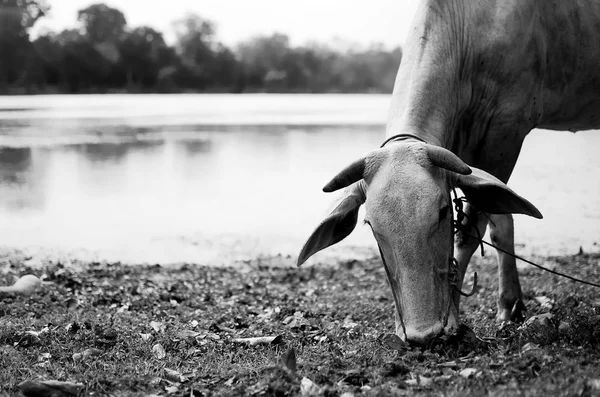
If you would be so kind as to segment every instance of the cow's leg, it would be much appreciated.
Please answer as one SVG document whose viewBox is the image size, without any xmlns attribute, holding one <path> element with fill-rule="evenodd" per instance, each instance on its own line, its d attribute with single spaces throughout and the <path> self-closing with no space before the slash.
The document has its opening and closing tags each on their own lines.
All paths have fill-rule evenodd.
<svg viewBox="0 0 600 397">
<path fill-rule="evenodd" d="M 455 257 L 458 263 L 459 271 L 459 280 L 457 287 L 462 288 L 464 278 L 470 260 L 473 254 L 477 249 L 480 243 L 474 236 L 483 236 L 485 232 L 487 222 L 487 218 L 478 212 L 470 205 L 466 203 L 464 210 L 466 215 L 465 220 L 467 228 L 463 231 L 459 231 L 455 236 Z M 455 304 L 457 309 L 459 308 L 460 294 L 456 291 L 454 295 Z"/>
<path fill-rule="evenodd" d="M 507 253 L 497 249 L 499 285 L 499 291 L 497 305 L 497 321 L 512 321 L 519 322 L 523 320 L 523 313 L 524 307 L 515 258 L 509 254 L 514 254 L 514 225 L 512 215 L 490 215 L 489 227 L 490 229 L 490 236 L 492 243 Z"/>
</svg>

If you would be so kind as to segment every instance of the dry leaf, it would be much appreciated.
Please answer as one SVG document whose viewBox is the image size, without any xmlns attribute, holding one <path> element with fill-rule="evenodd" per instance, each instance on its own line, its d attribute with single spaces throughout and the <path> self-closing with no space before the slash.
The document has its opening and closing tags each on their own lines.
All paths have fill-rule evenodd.
<svg viewBox="0 0 600 397">
<path fill-rule="evenodd" d="M 477 372 L 477 369 L 473 368 L 465 368 L 459 372 L 459 375 L 465 378 L 470 378 L 474 376 Z"/>
<path fill-rule="evenodd" d="M 351 316 L 347 316 L 344 320 L 343 325 L 342 323 L 342 328 L 348 329 L 352 329 L 358 326 L 359 324 L 355 322 L 353 322 Z"/>
<path fill-rule="evenodd" d="M 548 310 L 550 310 L 554 307 L 555 301 L 545 296 L 537 296 L 539 297 L 534 297 L 534 300 L 540 304 L 541 308 Z"/>
<path fill-rule="evenodd" d="M 176 336 L 181 339 L 185 339 L 194 338 L 200 335 L 200 334 L 201 333 L 190 330 L 188 330 L 185 329 L 178 332 L 177 332 Z"/>
<path fill-rule="evenodd" d="M 72 357 L 74 361 L 78 361 L 92 357 L 100 356 L 103 352 L 102 350 L 94 348 L 90 348 L 80 353 L 74 353 Z"/>
<path fill-rule="evenodd" d="M 600 390 L 600 379 L 588 379 L 586 383 L 588 387 L 589 387 L 596 390 Z"/>
<path fill-rule="evenodd" d="M 166 357 L 166 353 L 162 345 L 157 343 L 152 347 L 152 351 L 155 357 L 159 359 L 162 359 Z"/>
<path fill-rule="evenodd" d="M 269 344 L 273 345 L 276 344 L 281 343 L 282 339 L 282 335 L 277 335 L 279 336 L 269 337 L 263 337 L 241 338 L 236 338 L 231 340 L 234 342 L 241 343 L 245 343 L 251 346 L 253 346 L 261 344 Z"/>
<path fill-rule="evenodd" d="M 186 381 L 188 379 L 179 372 L 171 369 L 165 368 L 163 371 L 163 377 L 168 380 L 172 382 L 182 383 Z"/>
<path fill-rule="evenodd" d="M 41 284 L 41 280 L 36 276 L 31 274 L 28 274 L 21 277 L 11 286 L 6 286 L 0 287 L 0 292 L 16 294 L 21 294 L 28 295 L 34 292 Z"/>
<path fill-rule="evenodd" d="M 284 366 L 294 373 L 296 372 L 297 368 L 297 364 L 295 351 L 293 347 L 286 352 L 286 353 L 281 356 L 281 360 Z"/>
<path fill-rule="evenodd" d="M 87 358 L 92 357 L 99 356 L 104 353 L 103 352 L 102 350 L 95 348 L 89 348 L 91 349 L 87 349 L 82 353 L 83 357 L 83 358 Z"/>
<path fill-rule="evenodd" d="M 422 386 L 426 387 L 431 385 L 434 381 L 430 378 L 418 375 L 417 376 L 417 377 L 413 379 L 410 379 L 405 382 L 407 385 L 416 386 Z"/>
<path fill-rule="evenodd" d="M 530 343 L 526 343 L 521 349 L 521 352 L 524 353 L 528 351 L 536 350 L 540 349 L 540 346 L 537 344 L 529 342 Z"/>
<path fill-rule="evenodd" d="M 321 389 L 313 382 L 308 378 L 304 377 L 302 377 L 300 388 L 302 396 L 316 396 L 321 394 Z"/>
<path fill-rule="evenodd" d="M 144 342 L 145 341 L 149 341 L 151 339 L 152 335 L 148 333 L 140 333 L 140 335 Z"/>
<path fill-rule="evenodd" d="M 48 360 L 51 358 L 51 354 L 49 353 L 43 353 L 38 356 L 38 362 L 40 362 Z"/>
<path fill-rule="evenodd" d="M 165 329 L 165 327 L 163 323 L 155 321 L 151 321 L 150 324 L 150 325 L 154 330 L 155 332 L 159 333 L 164 333 Z"/>
<path fill-rule="evenodd" d="M 224 383 L 224 385 L 229 386 L 227 387 L 231 387 L 236 379 L 235 375 L 234 377 L 231 378 Z"/>
<path fill-rule="evenodd" d="M 51 381 L 28 380 L 17 385 L 25 397 L 60 397 L 77 396 L 85 386 L 82 384 L 67 382 Z"/>
<path fill-rule="evenodd" d="M 381 342 L 390 349 L 395 350 L 401 351 L 406 349 L 408 348 L 408 344 L 401 339 L 398 335 L 394 334 L 384 334 L 384 335 L 380 337 Z"/>
</svg>

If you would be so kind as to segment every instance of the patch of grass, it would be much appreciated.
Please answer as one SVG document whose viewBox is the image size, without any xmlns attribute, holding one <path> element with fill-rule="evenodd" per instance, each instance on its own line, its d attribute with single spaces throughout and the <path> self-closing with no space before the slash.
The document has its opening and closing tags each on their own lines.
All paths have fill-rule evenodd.
<svg viewBox="0 0 600 397">
<path fill-rule="evenodd" d="M 393 350 L 382 335 L 393 331 L 393 300 L 379 259 L 296 269 L 262 266 L 259 260 L 235 269 L 187 265 L 174 267 L 124 265 L 108 263 L 44 263 L 30 269 L 17 253 L 2 257 L 0 264 L 0 284 L 9 284 L 21 275 L 33 273 L 51 282 L 29 297 L 0 295 L 0 395 L 19 395 L 18 383 L 33 378 L 84 383 L 84 395 L 141 396 L 149 395 L 198 396 L 289 396 L 301 394 L 303 378 L 311 379 L 319 395 L 336 396 L 347 392 L 366 396 L 427 395 L 461 396 L 466 395 L 592 395 L 600 392 L 600 304 L 596 290 L 530 268 L 521 273 L 529 316 L 550 312 L 554 316 L 546 326 L 557 332 L 547 341 L 530 330 L 512 325 L 499 329 L 494 320 L 497 282 L 491 259 L 474 259 L 471 269 L 479 272 L 480 284 L 477 295 L 462 302 L 462 321 L 484 340 L 464 338 L 435 344 L 426 349 L 416 347 Z M 548 263 L 581 277 L 600 280 L 600 255 L 584 255 L 544 259 Z M 282 335 L 281 343 L 251 346 L 234 340 L 238 338 Z M 281 363 L 281 356 L 293 348 L 298 361 L 296 373 Z M 552 307 L 543 307 L 534 299 L 543 295 L 554 302 Z"/>
</svg>

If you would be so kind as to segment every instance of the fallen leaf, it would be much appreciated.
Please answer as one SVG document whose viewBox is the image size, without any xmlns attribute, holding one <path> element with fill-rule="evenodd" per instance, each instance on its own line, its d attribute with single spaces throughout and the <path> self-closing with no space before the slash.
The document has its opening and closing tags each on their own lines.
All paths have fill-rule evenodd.
<svg viewBox="0 0 600 397">
<path fill-rule="evenodd" d="M 176 333 L 176 336 L 181 339 L 187 339 L 194 338 L 200 335 L 200 333 L 195 331 L 189 330 L 184 329 Z"/>
<path fill-rule="evenodd" d="M 477 369 L 473 368 L 465 368 L 459 372 L 459 375 L 467 379 L 472 377 L 477 373 Z"/>
<path fill-rule="evenodd" d="M 529 342 L 522 346 L 521 351 L 523 353 L 528 352 L 526 351 L 531 351 L 540 349 L 540 346 L 537 344 Z"/>
<path fill-rule="evenodd" d="M 143 341 L 149 341 L 151 339 L 152 335 L 148 333 L 140 333 L 140 335 Z"/>
<path fill-rule="evenodd" d="M 295 312 L 293 316 L 289 316 L 284 319 L 283 322 L 284 325 L 287 325 L 288 328 L 300 328 L 310 326 L 310 322 L 305 318 L 302 312 L 298 311 L 296 312 Z"/>
<path fill-rule="evenodd" d="M 51 381 L 27 380 L 17 385 L 25 397 L 54 397 L 77 396 L 85 386 L 82 384 L 67 382 L 62 382 L 50 380 Z"/>
<path fill-rule="evenodd" d="M 589 387 L 596 390 L 600 390 L 600 379 L 588 379 L 586 383 L 588 387 Z"/>
<path fill-rule="evenodd" d="M 359 324 L 355 322 L 353 322 L 351 316 L 347 316 L 344 320 L 343 325 L 342 323 L 342 328 L 348 329 L 352 329 L 358 326 Z"/>
<path fill-rule="evenodd" d="M 534 297 L 534 299 L 543 309 L 550 310 L 554 307 L 555 301 L 545 296 L 537 296 L 539 297 Z"/>
<path fill-rule="evenodd" d="M 99 349 L 91 348 L 92 349 L 87 349 L 80 353 L 77 353 L 73 354 L 73 361 L 78 361 L 86 359 L 92 357 L 100 356 L 100 355 L 105 352 Z"/>
<path fill-rule="evenodd" d="M 163 323 L 155 321 L 151 321 L 150 324 L 150 325 L 154 330 L 155 332 L 159 333 L 164 333 L 165 329 L 165 327 Z"/>
<path fill-rule="evenodd" d="M 307 377 L 303 377 L 301 381 L 300 388 L 302 397 L 303 396 L 316 396 L 321 394 L 321 389 L 313 382 L 308 378 Z"/>
<path fill-rule="evenodd" d="M 179 390 L 179 388 L 178 387 L 173 385 L 174 386 L 167 386 L 165 387 L 165 391 L 169 394 L 174 394 L 178 392 Z"/>
<path fill-rule="evenodd" d="M 224 383 L 224 385 L 229 386 L 227 387 L 231 387 L 236 379 L 235 375 L 234 377 L 231 378 Z"/>
<path fill-rule="evenodd" d="M 297 368 L 297 364 L 295 351 L 293 347 L 286 352 L 286 353 L 281 356 L 281 360 L 284 366 L 294 373 L 296 372 Z"/>
<path fill-rule="evenodd" d="M 545 314 L 535 315 L 526 320 L 525 323 L 519 328 L 525 328 L 532 325 L 533 324 L 537 323 L 545 326 L 549 326 L 554 317 L 554 315 L 550 313 L 543 313 Z"/>
<path fill-rule="evenodd" d="M 422 386 L 426 387 L 431 385 L 433 382 L 432 378 L 425 377 L 423 376 L 417 375 L 416 378 L 405 381 L 406 384 L 412 386 Z"/>
<path fill-rule="evenodd" d="M 188 379 L 179 372 L 175 370 L 164 368 L 163 373 L 164 378 L 172 382 L 182 383 L 186 381 Z"/>
<path fill-rule="evenodd" d="M 41 280 L 36 276 L 31 274 L 28 274 L 21 277 L 11 286 L 4 286 L 0 287 L 0 292 L 18 294 L 28 295 L 34 292 L 41 284 Z"/>
<path fill-rule="evenodd" d="M 95 348 L 89 348 L 82 352 L 82 355 L 84 359 L 87 358 L 99 356 L 103 354 L 103 350 L 102 350 Z"/>
<path fill-rule="evenodd" d="M 408 344 L 401 339 L 398 335 L 389 333 L 383 335 L 379 338 L 383 345 L 384 345 L 390 349 L 400 351 L 404 350 L 408 348 Z"/>
<path fill-rule="evenodd" d="M 155 357 L 159 359 L 162 359 L 166 357 L 166 353 L 162 345 L 157 343 L 152 347 L 152 351 Z"/>
<path fill-rule="evenodd" d="M 276 344 L 281 343 L 282 339 L 281 335 L 271 337 L 262 337 L 240 338 L 236 338 L 231 340 L 234 342 L 241 343 L 245 343 L 251 346 L 262 344 L 269 344 L 273 345 Z"/>
<path fill-rule="evenodd" d="M 38 356 L 38 362 L 40 362 L 48 360 L 51 358 L 51 354 L 49 353 L 43 353 Z"/>
</svg>

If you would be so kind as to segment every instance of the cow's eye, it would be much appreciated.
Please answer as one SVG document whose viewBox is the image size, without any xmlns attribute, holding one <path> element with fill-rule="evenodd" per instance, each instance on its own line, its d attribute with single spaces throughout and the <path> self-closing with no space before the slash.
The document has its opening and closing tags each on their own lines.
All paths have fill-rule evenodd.
<svg viewBox="0 0 600 397">
<path fill-rule="evenodd" d="M 439 221 L 440 223 L 446 220 L 450 213 L 451 208 L 450 207 L 449 205 L 445 205 L 439 212 Z"/>
</svg>

